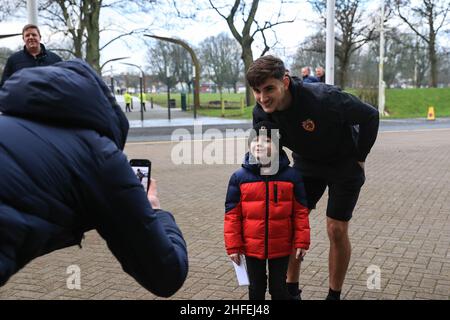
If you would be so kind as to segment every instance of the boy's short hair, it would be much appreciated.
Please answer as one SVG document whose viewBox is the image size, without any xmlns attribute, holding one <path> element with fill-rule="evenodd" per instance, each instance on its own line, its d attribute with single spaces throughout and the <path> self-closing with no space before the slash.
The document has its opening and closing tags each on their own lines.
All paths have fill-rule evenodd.
<svg viewBox="0 0 450 320">
<path fill-rule="evenodd" d="M 283 80 L 286 70 L 284 63 L 281 59 L 271 55 L 267 55 L 259 58 L 252 63 L 247 72 L 246 75 L 247 80 L 250 86 L 253 88 L 257 87 L 265 82 L 268 78 L 274 78 L 279 80 Z"/>
<path fill-rule="evenodd" d="M 40 31 L 37 25 L 32 24 L 28 24 L 24 26 L 22 30 L 22 36 L 23 36 L 25 31 L 29 29 L 36 29 L 40 37 L 41 37 Z"/>
</svg>

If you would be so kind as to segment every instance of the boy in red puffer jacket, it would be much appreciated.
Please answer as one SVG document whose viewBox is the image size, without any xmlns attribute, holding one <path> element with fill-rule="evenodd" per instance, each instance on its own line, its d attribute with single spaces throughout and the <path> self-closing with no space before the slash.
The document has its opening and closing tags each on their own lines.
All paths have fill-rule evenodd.
<svg viewBox="0 0 450 320">
<path fill-rule="evenodd" d="M 298 172 L 289 166 L 289 160 L 285 152 L 278 146 L 278 130 L 272 123 L 264 121 L 255 125 L 249 138 L 250 152 L 246 154 L 245 161 L 241 168 L 231 176 L 227 193 L 225 206 L 224 237 L 226 250 L 231 260 L 240 265 L 239 254 L 244 254 L 246 261 L 249 278 L 249 300 L 264 300 L 267 284 L 266 264 L 269 264 L 269 292 L 273 300 L 290 300 L 285 279 L 290 255 L 295 250 L 297 259 L 302 259 L 310 243 L 310 231 L 305 191 L 302 179 Z"/>
</svg>

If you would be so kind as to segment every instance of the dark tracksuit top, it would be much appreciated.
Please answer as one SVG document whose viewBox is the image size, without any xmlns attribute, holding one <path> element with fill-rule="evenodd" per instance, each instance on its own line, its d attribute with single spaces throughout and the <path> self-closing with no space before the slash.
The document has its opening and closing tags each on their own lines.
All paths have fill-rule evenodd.
<svg viewBox="0 0 450 320">
<path fill-rule="evenodd" d="M 350 94 L 341 91 L 338 87 L 320 83 L 306 84 L 296 77 L 292 77 L 289 89 L 293 99 L 290 107 L 283 111 L 279 111 L 269 114 L 265 113 L 260 105 L 256 104 L 253 111 L 253 124 L 264 120 L 276 123 L 280 128 L 281 144 L 293 151 L 295 161 L 330 164 L 346 159 L 353 158 L 361 162 L 365 160 L 377 137 L 379 122 L 379 114 L 377 110 Z"/>
<path fill-rule="evenodd" d="M 63 61 L 59 56 L 52 52 L 47 50 L 43 44 L 40 44 L 41 52 L 35 57 L 28 52 L 24 45 L 24 49 L 13 54 L 9 57 L 5 66 L 1 81 L 0 82 L 0 87 L 2 87 L 5 81 L 13 74 L 19 70 L 30 67 L 45 66 L 51 65 L 58 62 Z"/>
</svg>

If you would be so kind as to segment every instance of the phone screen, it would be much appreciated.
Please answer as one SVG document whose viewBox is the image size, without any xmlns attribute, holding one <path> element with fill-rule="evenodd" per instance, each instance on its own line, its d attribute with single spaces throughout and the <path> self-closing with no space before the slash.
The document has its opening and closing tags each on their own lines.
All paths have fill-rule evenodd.
<svg viewBox="0 0 450 320">
<path fill-rule="evenodd" d="M 131 161 L 130 159 L 130 164 L 136 176 L 143 186 L 146 192 L 147 192 L 150 184 L 151 170 L 151 163 L 149 160 L 143 159 L 132 159 Z"/>
</svg>

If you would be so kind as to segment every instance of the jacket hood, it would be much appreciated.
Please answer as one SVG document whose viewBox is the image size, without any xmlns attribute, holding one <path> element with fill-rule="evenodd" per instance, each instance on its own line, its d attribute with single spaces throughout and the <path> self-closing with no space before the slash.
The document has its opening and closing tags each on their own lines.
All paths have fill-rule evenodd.
<svg viewBox="0 0 450 320">
<path fill-rule="evenodd" d="M 259 174 L 261 166 L 250 152 L 247 152 L 245 156 L 244 162 L 242 165 L 242 167 L 252 171 Z M 284 150 L 281 149 L 279 155 L 279 163 L 278 172 L 280 172 L 290 166 L 290 161 L 287 155 Z"/>
<path fill-rule="evenodd" d="M 291 79 L 290 84 L 291 82 L 291 86 L 296 87 L 303 86 L 304 80 L 296 76 L 291 76 L 290 79 Z"/>
<path fill-rule="evenodd" d="M 129 127 L 128 121 L 111 92 L 104 82 L 86 62 L 77 59 L 57 63 L 51 66 L 28 68 L 17 71 L 6 81 L 0 91 L 0 111 L 7 115 L 24 118 L 57 126 L 90 129 L 111 139 L 123 151 Z"/>
</svg>

